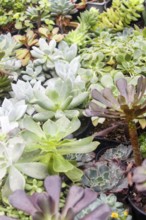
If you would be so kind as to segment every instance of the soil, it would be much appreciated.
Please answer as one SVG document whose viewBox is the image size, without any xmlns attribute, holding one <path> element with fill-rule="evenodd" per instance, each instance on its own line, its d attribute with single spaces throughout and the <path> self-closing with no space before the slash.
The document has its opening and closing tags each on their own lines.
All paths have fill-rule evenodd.
<svg viewBox="0 0 146 220">
<path fill-rule="evenodd" d="M 130 195 L 130 197 L 132 201 L 135 205 L 137 208 L 138 208 L 142 211 L 146 213 L 146 194 L 142 193 L 139 193 L 135 191 L 134 192 L 132 191 Z"/>
</svg>

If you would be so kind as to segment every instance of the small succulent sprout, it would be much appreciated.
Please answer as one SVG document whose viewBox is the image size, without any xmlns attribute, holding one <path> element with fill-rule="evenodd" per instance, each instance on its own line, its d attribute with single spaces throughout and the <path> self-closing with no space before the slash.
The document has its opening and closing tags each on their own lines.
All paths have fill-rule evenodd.
<svg viewBox="0 0 146 220">
<path fill-rule="evenodd" d="M 136 119 L 143 115 L 146 111 L 146 103 L 144 98 L 146 90 L 146 77 L 140 76 L 142 77 L 139 77 L 136 85 L 128 85 L 127 80 L 123 78 L 118 79 L 116 82 L 116 86 L 119 92 L 119 95 L 115 97 L 112 92 L 111 88 L 107 88 L 103 89 L 100 93 L 99 91 L 95 89 L 92 92 L 92 96 L 93 100 L 89 105 L 89 109 L 85 110 L 86 115 L 93 117 L 94 116 L 103 117 L 107 118 L 124 119 L 128 126 L 130 139 L 133 149 L 134 156 L 136 165 L 140 165 L 141 163 L 141 156 L 139 147 L 137 131 L 134 119 Z"/>
<path fill-rule="evenodd" d="M 137 190 L 141 192 L 146 192 L 146 159 L 145 159 L 142 164 L 142 165 L 135 168 L 133 172 L 133 182 L 135 183 L 136 187 Z"/>
<path fill-rule="evenodd" d="M 116 163 L 109 161 L 111 162 L 103 161 L 99 161 L 101 162 L 97 162 L 95 165 L 88 168 L 84 171 L 84 175 L 82 178 L 82 183 L 86 186 L 91 188 L 98 192 L 116 192 L 120 191 L 125 188 L 127 188 L 127 184 L 128 185 L 125 177 L 124 176 L 124 172 Z"/>
<path fill-rule="evenodd" d="M 41 66 L 35 66 L 33 62 L 31 60 L 26 67 L 26 69 L 21 71 L 21 75 L 20 75 L 24 81 L 29 82 L 30 82 L 31 85 L 33 85 L 38 81 L 40 81 L 43 85 L 47 79 L 51 78 L 51 75 L 48 73 L 46 73 L 43 71 Z"/>
<path fill-rule="evenodd" d="M 132 149 L 131 145 L 127 145 L 129 146 L 121 144 L 116 147 L 112 148 L 106 150 L 104 154 L 100 157 L 100 160 L 120 160 L 124 161 L 122 160 L 127 160 L 131 153 L 132 153 Z"/>
</svg>

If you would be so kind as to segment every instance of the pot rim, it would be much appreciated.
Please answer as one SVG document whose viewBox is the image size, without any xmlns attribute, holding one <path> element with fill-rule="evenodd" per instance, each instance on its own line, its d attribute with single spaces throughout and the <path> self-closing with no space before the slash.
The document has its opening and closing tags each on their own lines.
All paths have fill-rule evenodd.
<svg viewBox="0 0 146 220">
<path fill-rule="evenodd" d="M 133 207 L 135 209 L 142 214 L 146 216 L 146 212 L 145 212 L 138 208 L 135 204 L 131 199 L 130 196 L 128 196 L 128 200 Z"/>
</svg>

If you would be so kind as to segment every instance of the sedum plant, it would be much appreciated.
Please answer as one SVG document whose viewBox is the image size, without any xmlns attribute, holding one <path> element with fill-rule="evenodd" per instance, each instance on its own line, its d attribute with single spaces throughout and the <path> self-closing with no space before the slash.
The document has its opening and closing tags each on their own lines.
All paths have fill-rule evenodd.
<svg viewBox="0 0 146 220">
<path fill-rule="evenodd" d="M 10 202 L 14 207 L 27 213 L 31 216 L 33 220 L 44 220 L 48 219 L 53 220 L 73 220 L 78 212 L 80 212 L 87 206 L 96 199 L 97 194 L 89 189 L 84 189 L 80 187 L 76 186 L 72 186 L 69 191 L 63 208 L 61 212 L 59 209 L 59 202 L 61 190 L 61 179 L 57 176 L 51 176 L 53 177 L 48 177 L 46 178 L 44 183 L 46 190 L 46 192 L 38 193 L 31 195 L 33 196 L 28 196 L 24 191 L 20 190 L 18 190 L 10 196 Z M 85 217 L 87 220 L 92 219 L 98 219 L 107 220 L 110 215 L 111 211 L 107 204 L 101 204 L 93 210 L 90 211 Z M 13 218 L 1 216 L 0 220 L 13 220 Z M 82 220 L 84 219 L 83 217 Z"/>
<path fill-rule="evenodd" d="M 82 111 L 84 104 L 86 101 L 88 96 L 88 92 L 84 91 L 83 89 L 78 87 L 76 89 L 76 85 L 74 82 L 74 84 L 68 79 L 64 81 L 62 79 L 58 78 L 53 78 L 55 79 L 50 79 L 47 84 L 47 88 L 43 90 L 44 89 L 36 91 L 35 90 L 34 96 L 34 100 L 31 101 L 36 105 L 34 105 L 35 109 L 38 113 L 34 114 L 33 117 L 36 120 L 45 121 L 49 118 L 59 118 L 63 116 L 65 116 L 69 118 L 80 117 L 78 116 L 82 115 Z"/>
<path fill-rule="evenodd" d="M 129 134 L 131 143 L 133 148 L 133 151 L 135 162 L 137 166 L 141 164 L 141 156 L 139 147 L 137 131 L 136 126 L 134 120 L 138 118 L 144 114 L 146 110 L 145 100 L 143 98 L 144 95 L 146 90 L 146 78 L 141 76 L 142 77 L 139 77 L 136 85 L 128 85 L 126 79 L 118 79 L 116 82 L 116 86 L 119 92 L 119 96 L 115 97 L 112 92 L 111 89 L 107 88 L 103 89 L 100 93 L 97 89 L 92 91 L 92 96 L 94 100 L 90 103 L 89 107 L 90 108 L 86 110 L 86 114 L 89 116 L 94 116 L 110 118 L 124 119 L 125 121 L 128 125 Z"/>
<path fill-rule="evenodd" d="M 112 7 L 108 8 L 106 11 L 106 12 L 101 13 L 98 17 L 98 21 L 97 26 L 103 28 L 110 28 L 115 31 L 120 31 L 124 29 L 124 27 L 128 26 L 133 21 L 137 21 L 140 17 L 141 12 L 144 10 L 144 4 L 143 6 L 144 0 L 113 0 L 112 5 Z"/>
<path fill-rule="evenodd" d="M 37 1 L 39 0 L 34 0 L 30 2 L 31 1 L 27 0 L 25 2 L 25 10 L 21 12 L 16 12 L 13 16 L 14 21 L 15 19 L 15 27 L 16 29 L 31 28 L 32 30 L 36 25 L 38 29 L 41 25 L 41 23 L 45 24 L 50 30 L 51 28 L 54 23 L 51 19 L 50 12 L 50 5 L 49 1 L 43 0 Z"/>
<path fill-rule="evenodd" d="M 125 188 L 127 188 L 127 182 L 124 176 L 124 173 L 119 166 L 115 163 L 111 161 L 107 162 L 108 161 L 102 161 L 98 162 L 94 165 L 88 168 L 84 171 L 84 175 L 82 178 L 82 183 L 86 186 L 91 188 L 98 192 L 118 192 Z"/>
<path fill-rule="evenodd" d="M 82 175 L 83 175 L 82 171 L 77 168 L 71 161 L 65 159 L 64 155 L 67 155 L 71 153 L 87 153 L 92 151 L 98 146 L 99 142 L 92 142 L 93 138 L 92 136 L 78 140 L 74 139 L 70 139 L 66 137 L 71 134 L 80 127 L 80 122 L 78 119 L 74 119 L 71 121 L 65 117 L 63 117 L 54 122 L 50 120 L 46 121 L 41 128 L 38 124 L 31 119 L 26 117 L 23 121 L 22 126 L 25 130 L 22 135 L 27 142 L 27 147 L 25 151 L 32 152 L 39 149 L 40 153 L 36 159 L 46 164 L 48 168 L 49 174 L 59 173 L 63 173 L 69 177 L 72 181 L 76 181 L 80 180 Z"/>
</svg>

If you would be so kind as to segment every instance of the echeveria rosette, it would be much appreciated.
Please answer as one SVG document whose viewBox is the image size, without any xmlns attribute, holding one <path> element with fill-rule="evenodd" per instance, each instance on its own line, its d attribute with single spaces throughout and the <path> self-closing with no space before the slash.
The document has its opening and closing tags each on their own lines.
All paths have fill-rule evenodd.
<svg viewBox="0 0 146 220">
<path fill-rule="evenodd" d="M 48 168 L 50 174 L 63 173 L 69 177 L 72 181 L 76 181 L 80 180 L 83 174 L 81 170 L 79 169 L 72 163 L 68 160 L 64 158 L 64 155 L 67 155 L 71 153 L 86 153 L 91 152 L 96 149 L 99 143 L 97 142 L 92 142 L 93 138 L 92 136 L 77 140 L 78 139 L 70 139 L 66 137 L 71 134 L 75 131 L 80 127 L 80 121 L 76 118 L 71 121 L 68 118 L 64 117 L 61 118 L 56 121 L 48 120 L 43 124 L 42 128 L 34 121 L 30 118 L 26 117 L 23 121 L 23 128 L 26 130 L 22 133 L 24 138 L 27 143 L 26 151 L 32 152 L 39 149 L 40 153 L 36 159 L 46 164 Z"/>
<path fill-rule="evenodd" d="M 7 117 L 11 125 L 12 124 L 14 123 L 18 125 L 19 124 L 19 120 L 23 117 L 27 109 L 27 105 L 26 105 L 24 100 L 22 100 L 18 101 L 14 99 L 4 99 L 4 100 L 0 108 L 0 122 L 3 117 L 7 118 L 5 117 Z"/>
<path fill-rule="evenodd" d="M 84 85 L 83 88 L 81 83 L 76 89 L 76 84 L 72 83 L 70 79 L 63 80 L 60 78 L 54 78 L 49 80 L 47 84 L 47 88 L 40 90 L 34 92 L 34 96 L 35 96 L 33 101 L 34 105 L 34 107 L 37 113 L 33 115 L 33 118 L 37 121 L 45 121 L 49 118 L 55 118 L 57 119 L 63 117 L 61 116 L 65 116 L 70 119 L 81 116 L 82 114 L 83 109 L 88 98 L 88 91 L 84 91 Z"/>
<path fill-rule="evenodd" d="M 86 189 L 76 186 L 72 186 L 69 191 L 66 199 L 65 204 L 61 212 L 60 213 L 59 204 L 61 189 L 61 179 L 57 176 L 50 176 L 45 179 L 44 185 L 45 185 L 46 192 L 40 193 L 36 193 L 29 197 L 23 190 L 18 190 L 13 193 L 9 198 L 9 200 L 12 206 L 27 213 L 31 216 L 33 220 L 47 220 L 45 219 L 54 220 L 74 220 L 76 215 L 80 212 L 84 211 L 84 209 L 93 203 L 97 199 L 97 194 L 91 190 L 86 188 Z M 82 219 L 86 220 L 97 219 L 107 220 L 110 216 L 111 210 L 107 204 L 101 204 L 95 208 L 90 210 L 89 213 L 85 213 Z M 13 218 L 2 216 L 1 215 L 0 220 L 13 220 Z"/>
<path fill-rule="evenodd" d="M 7 198 L 10 193 L 18 189 L 24 189 L 25 185 L 25 179 L 23 175 L 24 174 L 34 178 L 40 179 L 44 179 L 48 174 L 47 169 L 45 165 L 39 162 L 27 162 L 27 160 L 24 161 L 26 162 L 21 162 L 20 160 L 23 154 L 25 148 L 25 144 L 23 139 L 20 137 L 9 138 L 5 137 L 0 142 L 0 179 L 3 183 L 2 191 L 2 195 L 3 199 Z"/>
<path fill-rule="evenodd" d="M 146 160 L 144 160 L 141 166 L 135 168 L 133 172 L 133 177 L 132 177 L 134 184 L 135 182 L 136 189 L 140 192 L 146 192 Z"/>
</svg>

